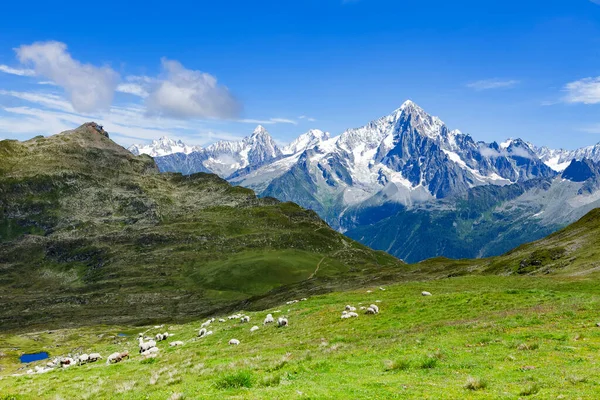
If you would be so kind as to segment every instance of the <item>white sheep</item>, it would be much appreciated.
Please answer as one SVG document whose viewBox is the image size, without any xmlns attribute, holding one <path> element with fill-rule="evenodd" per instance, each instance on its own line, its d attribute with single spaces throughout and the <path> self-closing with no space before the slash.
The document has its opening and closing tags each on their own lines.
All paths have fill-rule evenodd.
<svg viewBox="0 0 600 400">
<path fill-rule="evenodd" d="M 84 364 L 88 362 L 89 362 L 90 358 L 88 354 L 83 354 L 78 357 L 78 363 L 79 365 Z"/>
<path fill-rule="evenodd" d="M 300 301 L 306 301 L 309 299 L 305 298 L 301 298 L 303 299 L 300 299 Z"/>
<path fill-rule="evenodd" d="M 221 317 L 218 321 L 221 323 L 226 322 L 226 320 L 222 318 Z"/>
<path fill-rule="evenodd" d="M 156 347 L 152 347 L 142 352 L 141 355 L 146 357 L 151 356 L 157 354 L 158 354 L 159 350 L 160 349 Z"/>
<path fill-rule="evenodd" d="M 278 327 L 284 327 L 289 325 L 287 318 L 278 318 Z"/>
<path fill-rule="evenodd" d="M 185 343 L 182 341 L 174 341 L 169 344 L 171 347 L 180 346 L 181 346 Z"/>
<path fill-rule="evenodd" d="M 206 328 L 201 328 L 198 333 L 198 337 L 202 337 L 206 336 L 207 331 Z"/>
<path fill-rule="evenodd" d="M 248 323 L 250 321 L 250 317 L 248 316 L 243 316 L 240 320 L 241 323 Z"/>
<path fill-rule="evenodd" d="M 117 352 L 113 353 L 107 358 L 107 364 L 113 363 L 117 363 L 121 361 L 125 358 L 129 358 L 129 353 L 126 351 L 121 353 Z"/>
<path fill-rule="evenodd" d="M 69 357 L 65 357 L 60 360 L 60 364 L 63 368 L 67 368 L 75 364 L 75 360 L 73 358 Z"/>
<path fill-rule="evenodd" d="M 253 326 L 250 330 L 250 332 L 253 332 L 259 329 L 259 327 L 257 326 Z"/>
<path fill-rule="evenodd" d="M 365 306 L 361 306 L 360 309 L 361 310 L 366 310 L 366 307 Z"/>
<path fill-rule="evenodd" d="M 375 314 L 377 313 L 373 308 L 369 307 L 368 307 L 365 312 L 367 314 Z"/>
<path fill-rule="evenodd" d="M 156 347 L 156 341 L 154 340 L 149 340 L 145 342 L 144 341 L 142 337 L 140 337 L 138 338 L 139 342 L 139 352 L 141 353 L 153 347 Z"/>
<path fill-rule="evenodd" d="M 344 314 L 342 314 L 341 318 L 344 319 L 352 318 L 354 317 L 358 317 L 358 314 L 355 312 L 348 312 Z"/>
<path fill-rule="evenodd" d="M 372 293 L 372 290 L 367 290 L 366 293 Z"/>
<path fill-rule="evenodd" d="M 207 331 L 205 336 L 208 336 L 213 334 L 213 331 Z"/>
<path fill-rule="evenodd" d="M 239 345 L 240 343 L 240 341 L 236 339 L 231 339 L 228 343 L 228 344 L 233 345 Z"/>
<path fill-rule="evenodd" d="M 377 305 L 373 304 L 372 304 L 368 307 L 372 308 L 375 312 L 377 315 L 379 312 L 379 307 Z"/>
<path fill-rule="evenodd" d="M 204 328 L 208 326 L 213 322 L 210 319 L 205 322 L 201 324 L 201 328 Z"/>
<path fill-rule="evenodd" d="M 272 315 L 273 314 L 267 314 L 263 322 L 263 325 L 268 325 L 266 324 L 274 323 L 274 319 Z"/>
<path fill-rule="evenodd" d="M 424 291 L 420 294 L 422 294 L 422 296 L 432 296 L 432 294 L 430 292 Z"/>
<path fill-rule="evenodd" d="M 356 311 L 356 307 L 354 307 L 350 305 L 346 305 L 345 310 L 348 311 Z"/>
<path fill-rule="evenodd" d="M 90 354 L 89 355 L 89 362 L 95 362 L 104 358 L 98 353 L 92 353 Z"/>
<path fill-rule="evenodd" d="M 387 290 L 385 288 L 381 287 L 379 287 L 379 290 L 383 291 Z"/>
</svg>

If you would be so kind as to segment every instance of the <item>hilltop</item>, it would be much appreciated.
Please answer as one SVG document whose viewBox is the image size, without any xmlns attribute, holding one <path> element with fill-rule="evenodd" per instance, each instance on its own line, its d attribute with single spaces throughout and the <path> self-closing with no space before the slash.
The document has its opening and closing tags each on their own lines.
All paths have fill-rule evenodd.
<svg viewBox="0 0 600 400">
<path fill-rule="evenodd" d="M 215 175 L 202 173 L 187 176 L 159 172 L 153 159 L 147 155 L 135 156 L 112 141 L 100 125 L 88 123 L 76 129 L 48 137 L 37 137 L 24 142 L 5 140 L 0 142 L 0 304 L 0 325 L 5 329 L 35 325 L 56 327 L 100 323 L 136 323 L 197 317 L 259 297 L 282 286 L 312 279 L 301 290 L 311 291 L 321 282 L 338 277 L 368 277 L 369 273 L 402 267 L 402 262 L 384 253 L 373 251 L 333 230 L 314 213 L 291 203 L 283 203 L 271 198 L 260 199 L 249 189 L 234 187 Z"/>
</svg>

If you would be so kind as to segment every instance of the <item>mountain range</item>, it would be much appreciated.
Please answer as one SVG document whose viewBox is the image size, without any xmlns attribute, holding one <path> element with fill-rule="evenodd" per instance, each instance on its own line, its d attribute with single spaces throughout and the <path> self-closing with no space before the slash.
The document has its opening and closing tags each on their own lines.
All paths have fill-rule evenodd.
<svg viewBox="0 0 600 400">
<path fill-rule="evenodd" d="M 500 143 L 475 141 L 470 135 L 448 128 L 439 118 L 428 114 L 414 102 L 408 101 L 392 113 L 358 128 L 349 129 L 335 137 L 318 130 L 310 130 L 283 148 L 279 148 L 264 128 L 259 126 L 251 136 L 237 142 L 223 141 L 202 149 L 159 156 L 155 159 L 160 170 L 188 174 L 199 172 L 213 172 L 235 185 L 251 188 L 262 197 L 273 197 L 283 201 L 292 201 L 315 211 L 334 228 L 374 248 L 384 250 L 409 262 L 436 256 L 477 257 L 496 255 L 524 242 L 540 238 L 574 221 L 598 204 L 596 175 L 588 173 L 583 181 L 574 161 L 582 161 L 591 171 L 600 159 L 600 144 L 573 151 L 539 148 L 520 139 L 510 139 Z M 141 145 L 129 149 L 135 154 L 140 153 Z"/>
</svg>

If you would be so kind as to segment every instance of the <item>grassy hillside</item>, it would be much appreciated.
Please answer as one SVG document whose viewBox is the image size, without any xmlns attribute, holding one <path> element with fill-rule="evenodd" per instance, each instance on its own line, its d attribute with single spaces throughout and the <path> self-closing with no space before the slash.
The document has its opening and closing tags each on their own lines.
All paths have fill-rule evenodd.
<svg viewBox="0 0 600 400">
<path fill-rule="evenodd" d="M 164 329 L 176 335 L 168 341 L 183 340 L 183 347 L 173 348 L 159 341 L 160 353 L 154 360 L 145 360 L 135 352 L 137 332 L 157 333 L 152 327 L 104 326 L 13 334 L 0 334 L 1 367 L 0 390 L 5 399 L 71 398 L 84 399 L 207 399 L 220 398 L 253 399 L 517 399 L 537 398 L 595 399 L 600 389 L 600 367 L 596 359 L 600 346 L 600 328 L 596 327 L 600 302 L 600 288 L 594 278 L 470 276 L 425 282 L 411 282 L 389 286 L 383 292 L 376 286 L 366 286 L 359 290 L 315 296 L 290 306 L 284 303 L 268 310 L 247 313 L 252 318 L 249 324 L 232 321 L 212 323 L 213 336 L 195 339 L 202 319 L 186 324 L 166 325 Z M 49 351 L 51 356 L 96 352 L 107 355 L 115 351 L 130 350 L 133 358 L 116 365 L 107 365 L 103 362 L 33 375 L 24 373 L 35 364 L 19 365 L 16 358 L 21 352 Z M 343 320 L 339 316 L 347 303 L 358 307 L 377 302 L 381 313 Z M 260 324 L 267 312 L 289 317 L 290 325 L 284 329 Z M 240 346 L 227 345 L 231 337 L 241 340 Z M 432 297 L 420 296 L 423 289 L 432 292 Z M 250 326 L 260 325 L 259 331 L 251 333 Z M 118 337 L 117 333 L 127 333 L 129 337 Z"/>
<path fill-rule="evenodd" d="M 90 122 L 75 130 L 48 137 L 37 137 L 25 142 L 0 140 L 0 325 L 3 330 L 36 325 L 53 327 L 99 323 L 137 323 L 198 317 L 224 307 L 231 307 L 285 285 L 307 280 L 315 285 L 302 286 L 307 291 L 322 280 L 331 282 L 341 275 L 349 279 L 403 266 L 398 260 L 382 252 L 375 252 L 330 229 L 316 214 L 291 203 L 281 203 L 273 199 L 258 199 L 251 190 L 231 186 L 215 175 L 199 174 L 184 177 L 179 174 L 160 174 L 150 157 L 133 155 L 109 139 L 101 127 Z"/>
</svg>

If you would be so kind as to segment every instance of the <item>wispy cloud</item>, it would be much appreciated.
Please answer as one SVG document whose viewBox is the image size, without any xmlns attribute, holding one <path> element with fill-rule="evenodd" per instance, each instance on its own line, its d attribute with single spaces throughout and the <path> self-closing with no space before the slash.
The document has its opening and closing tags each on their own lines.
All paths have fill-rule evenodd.
<svg viewBox="0 0 600 400">
<path fill-rule="evenodd" d="M 6 65 L 0 65 L 0 72 L 20 76 L 33 76 L 35 75 L 35 71 L 30 69 L 23 69 L 13 68 Z"/>
<path fill-rule="evenodd" d="M 303 115 L 302 115 L 298 117 L 298 119 L 310 121 L 308 122 L 314 122 L 317 120 L 314 118 Z"/>
<path fill-rule="evenodd" d="M 595 104 L 600 103 L 600 76 L 595 78 L 586 78 L 566 84 L 563 90 L 566 94 L 562 100 L 567 103 L 572 103 Z"/>
<path fill-rule="evenodd" d="M 237 120 L 237 122 L 255 124 L 260 124 L 265 125 L 281 123 L 284 124 L 290 124 L 297 125 L 298 123 L 297 121 L 289 119 L 281 118 L 271 118 L 266 120 L 262 119 L 243 119 Z"/>
<path fill-rule="evenodd" d="M 519 80 L 509 79 L 501 79 L 495 78 L 493 79 L 488 79 L 471 82 L 466 85 L 469 88 L 479 91 L 486 90 L 511 88 L 517 86 L 520 82 Z"/>
</svg>

